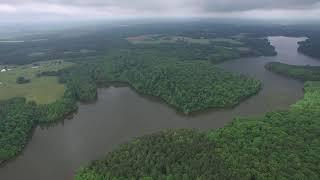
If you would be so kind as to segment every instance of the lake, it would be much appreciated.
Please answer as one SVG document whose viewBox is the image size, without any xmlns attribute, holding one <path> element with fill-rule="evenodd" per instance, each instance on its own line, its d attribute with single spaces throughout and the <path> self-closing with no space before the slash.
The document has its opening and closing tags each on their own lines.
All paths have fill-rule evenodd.
<svg viewBox="0 0 320 180">
<path fill-rule="evenodd" d="M 37 128 L 30 142 L 23 153 L 16 159 L 8 163 L 0 169 L 0 180 L 67 180 L 71 179 L 78 168 L 87 164 L 92 160 L 101 158 L 114 149 L 120 144 L 131 140 L 136 137 L 156 132 L 164 129 L 173 128 L 193 128 L 205 130 L 219 128 L 230 122 L 234 117 L 241 116 L 258 116 L 270 111 L 280 109 L 285 109 L 303 97 L 303 83 L 274 74 L 265 70 L 264 66 L 266 62 L 275 61 L 291 64 L 312 65 L 320 65 L 320 61 L 311 58 L 298 53 L 297 50 L 297 42 L 305 39 L 304 38 L 270 37 L 270 41 L 276 48 L 279 56 L 273 57 L 243 58 L 218 65 L 228 71 L 243 73 L 260 80 L 263 82 L 263 88 L 260 93 L 245 101 L 233 109 L 214 111 L 210 111 L 191 116 L 184 116 L 169 107 L 164 103 L 144 97 L 127 87 L 112 87 L 103 89 L 99 89 L 99 99 L 95 104 L 80 105 L 78 113 L 71 119 L 48 128 Z"/>
</svg>

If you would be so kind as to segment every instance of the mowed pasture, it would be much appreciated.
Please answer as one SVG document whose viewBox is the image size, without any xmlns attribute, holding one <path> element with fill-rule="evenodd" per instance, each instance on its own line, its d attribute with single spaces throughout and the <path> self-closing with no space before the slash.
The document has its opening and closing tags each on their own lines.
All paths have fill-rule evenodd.
<svg viewBox="0 0 320 180">
<path fill-rule="evenodd" d="M 63 96 L 65 89 L 64 85 L 58 83 L 58 77 L 38 77 L 37 74 L 48 71 L 57 71 L 69 67 L 74 64 L 60 60 L 55 61 L 50 61 L 40 62 L 33 64 L 19 66 L 15 65 L 0 65 L 0 70 L 6 69 L 6 72 L 0 72 L 0 100 L 4 100 L 9 99 L 15 97 L 25 97 L 29 101 L 34 101 L 40 104 L 47 104 L 53 102 Z M 30 83 L 22 84 L 18 84 L 16 81 L 18 77 L 23 77 L 30 80 Z"/>
<path fill-rule="evenodd" d="M 231 45 L 242 45 L 242 42 L 239 41 L 235 38 L 215 38 L 211 39 L 201 38 L 197 39 L 188 37 L 178 36 L 155 35 L 154 35 L 141 35 L 143 36 L 128 37 L 127 39 L 130 43 L 135 44 L 154 44 L 169 43 L 173 43 L 184 42 L 189 43 L 202 44 L 204 45 L 212 43 L 227 43 Z"/>
</svg>

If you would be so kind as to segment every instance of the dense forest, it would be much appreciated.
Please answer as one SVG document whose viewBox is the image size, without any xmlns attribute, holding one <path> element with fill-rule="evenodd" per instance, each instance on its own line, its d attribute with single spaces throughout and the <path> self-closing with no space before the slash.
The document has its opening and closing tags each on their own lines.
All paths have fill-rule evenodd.
<svg viewBox="0 0 320 180">
<path fill-rule="evenodd" d="M 69 87 L 62 98 L 53 103 L 44 105 L 39 105 L 34 102 L 27 102 L 25 98 L 15 98 L 5 101 L 0 101 L 0 162 L 12 159 L 22 151 L 25 145 L 28 141 L 31 135 L 33 127 L 39 124 L 45 125 L 49 123 L 54 123 L 59 120 L 63 120 L 67 115 L 71 114 L 77 110 L 76 97 Z"/>
<path fill-rule="evenodd" d="M 35 103 L 29 103 L 23 98 L 16 98 L 6 101 L 0 103 L 0 161 L 7 160 L 14 157 L 18 153 L 22 150 L 24 146 L 27 142 L 31 131 L 35 124 L 41 117 L 39 112 Z"/>
<path fill-rule="evenodd" d="M 260 88 L 260 82 L 241 75 L 234 75 L 223 71 L 206 62 L 180 62 L 160 61 L 162 60 L 151 62 L 147 57 L 147 62 L 134 60 L 131 54 L 126 57 L 122 56 L 119 60 L 114 60 L 112 64 L 105 66 L 112 72 L 109 72 L 111 80 L 129 82 L 138 92 L 159 97 L 183 112 L 187 114 L 191 112 L 202 110 L 209 108 L 218 108 L 231 107 L 238 104 L 242 100 L 258 92 Z"/>
<path fill-rule="evenodd" d="M 304 66 L 290 65 L 277 62 L 270 62 L 265 65 L 265 68 L 273 72 L 289 77 L 304 81 L 320 81 L 320 67 L 314 66 Z"/>
<path fill-rule="evenodd" d="M 305 86 L 305 95 L 304 99 L 298 102 L 288 110 L 282 111 L 271 112 L 260 118 L 240 119 L 235 119 L 232 123 L 221 129 L 206 132 L 195 130 L 169 130 L 136 139 L 129 143 L 123 145 L 114 151 L 110 153 L 102 160 L 92 162 L 89 166 L 80 170 L 76 176 L 77 180 L 133 179 L 204 179 L 315 179 L 319 179 L 320 175 L 319 170 L 320 152 L 319 148 L 320 142 L 318 138 L 320 135 L 320 86 L 319 82 L 308 82 Z"/>
<path fill-rule="evenodd" d="M 320 46 L 320 38 L 319 34 L 311 36 L 309 39 L 308 39 L 304 41 L 300 42 L 299 41 L 299 46 L 298 51 L 309 56 L 316 58 L 320 58 L 320 50 L 319 52 Z"/>
</svg>

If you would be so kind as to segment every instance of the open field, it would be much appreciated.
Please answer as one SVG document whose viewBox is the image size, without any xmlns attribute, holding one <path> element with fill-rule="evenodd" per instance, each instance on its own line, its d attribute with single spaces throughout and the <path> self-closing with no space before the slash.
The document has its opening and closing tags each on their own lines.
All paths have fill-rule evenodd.
<svg viewBox="0 0 320 180">
<path fill-rule="evenodd" d="M 14 97 L 24 97 L 31 101 L 31 100 L 41 104 L 45 104 L 53 102 L 59 98 L 63 95 L 65 89 L 64 85 L 58 83 L 57 77 L 37 77 L 36 74 L 47 71 L 57 71 L 64 68 L 68 67 L 72 65 L 72 63 L 61 61 L 47 61 L 45 62 L 41 62 L 34 64 L 19 66 L 14 66 L 8 65 L 4 66 L 0 66 L 0 70 L 6 69 L 6 71 L 0 73 L 0 100 L 5 100 Z M 24 77 L 32 81 L 30 83 L 22 84 L 17 84 L 15 80 L 19 77 Z"/>
<path fill-rule="evenodd" d="M 185 42 L 199 44 L 210 44 L 211 42 L 216 43 L 226 43 L 232 45 L 242 45 L 242 42 L 235 40 L 237 39 L 227 38 L 220 38 L 208 39 L 204 38 L 198 39 L 188 37 L 176 36 L 156 35 L 141 35 L 143 36 L 129 37 L 127 39 L 128 41 L 134 44 L 151 44 L 170 43 Z"/>
</svg>

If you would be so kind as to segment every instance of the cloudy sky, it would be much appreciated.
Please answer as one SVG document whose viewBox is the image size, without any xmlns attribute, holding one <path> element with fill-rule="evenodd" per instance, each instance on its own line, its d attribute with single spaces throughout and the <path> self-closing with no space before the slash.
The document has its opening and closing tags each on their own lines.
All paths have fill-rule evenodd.
<svg viewBox="0 0 320 180">
<path fill-rule="evenodd" d="M 320 0 L 0 0 L 0 17 L 2 20 L 21 19 L 27 19 L 60 18 L 64 19 L 73 18 L 124 18 L 147 17 L 184 17 L 188 16 L 197 17 L 236 17 L 264 19 L 281 19 L 298 20 L 305 19 L 310 20 L 320 18 Z"/>
</svg>

